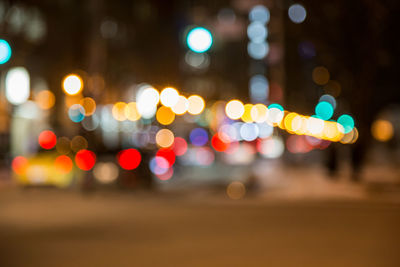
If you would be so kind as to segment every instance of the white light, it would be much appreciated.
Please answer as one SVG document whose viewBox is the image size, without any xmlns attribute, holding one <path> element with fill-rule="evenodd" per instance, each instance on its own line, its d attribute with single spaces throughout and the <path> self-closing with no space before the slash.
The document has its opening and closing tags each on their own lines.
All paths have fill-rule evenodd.
<svg viewBox="0 0 400 267">
<path fill-rule="evenodd" d="M 240 134 L 243 140 L 248 141 L 252 141 L 256 139 L 258 137 L 259 131 L 257 124 L 251 123 L 245 123 L 241 126 L 240 130 Z"/>
<path fill-rule="evenodd" d="M 254 59 L 258 59 L 258 60 L 262 59 L 268 54 L 269 50 L 269 45 L 265 42 L 259 43 L 249 42 L 247 49 L 248 49 L 248 54 Z"/>
<path fill-rule="evenodd" d="M 267 114 L 267 120 L 266 120 L 270 125 L 279 124 L 283 118 L 284 116 L 284 112 L 278 108 L 272 107 L 274 108 L 269 108 Z"/>
<path fill-rule="evenodd" d="M 197 28 L 192 29 L 189 33 L 187 37 L 187 43 L 189 48 L 193 51 L 197 53 L 202 53 L 208 51 L 211 46 L 213 41 L 212 40 L 212 36 L 210 32 L 206 29 L 201 27 L 197 27 Z"/>
<path fill-rule="evenodd" d="M 270 125 L 266 123 L 258 123 L 259 132 L 258 137 L 262 138 L 266 138 L 271 136 L 273 133 L 273 127 Z"/>
<path fill-rule="evenodd" d="M 23 103 L 27 101 L 29 97 L 30 93 L 30 79 L 28 71 L 22 67 L 16 67 L 9 70 L 6 76 L 6 97 L 9 102 L 14 105 L 18 105 Z"/>
<path fill-rule="evenodd" d="M 258 146 L 259 151 L 262 156 L 266 158 L 276 158 L 280 157 L 283 153 L 285 148 L 283 142 L 281 138 L 277 136 L 272 136 L 272 137 L 265 139 L 260 140 L 260 142 Z"/>
<path fill-rule="evenodd" d="M 312 134 L 321 134 L 323 130 L 324 126 L 324 121 L 320 119 L 312 117 L 309 117 L 307 121 L 307 130 Z"/>
<path fill-rule="evenodd" d="M 165 106 L 168 107 L 173 107 L 178 103 L 179 99 L 179 94 L 177 90 L 173 88 L 165 88 L 165 89 L 161 91 L 160 98 L 161 103 Z"/>
<path fill-rule="evenodd" d="M 266 77 L 262 75 L 256 75 L 251 78 L 249 83 L 251 100 L 254 102 L 263 102 L 267 100 L 268 99 L 269 91 L 269 86 L 268 81 Z"/>
<path fill-rule="evenodd" d="M 209 57 L 207 54 L 203 53 L 195 53 L 191 51 L 188 51 L 185 56 L 185 62 L 192 67 L 198 69 L 204 69 L 208 67 L 210 63 Z"/>
<path fill-rule="evenodd" d="M 248 26 L 247 31 L 248 38 L 253 42 L 257 43 L 261 43 L 265 41 L 268 35 L 268 32 L 265 26 L 261 23 L 257 21 L 253 22 Z"/>
<path fill-rule="evenodd" d="M 159 94 L 157 90 L 151 87 L 145 87 L 147 88 L 143 88 L 138 92 L 137 97 L 137 107 L 138 111 L 142 116 L 143 117 L 147 119 L 153 117 L 155 114 L 157 109 L 157 105 L 159 101 Z"/>
<path fill-rule="evenodd" d="M 304 7 L 302 5 L 298 4 L 294 4 L 289 7 L 288 14 L 291 21 L 297 24 L 301 23 L 305 20 L 306 16 L 306 11 Z"/>
<path fill-rule="evenodd" d="M 250 12 L 249 15 L 249 20 L 252 21 L 258 21 L 265 24 L 266 23 L 268 23 L 270 19 L 270 13 L 268 9 L 264 6 L 260 5 L 256 5 L 258 6 L 253 7 Z"/>
</svg>

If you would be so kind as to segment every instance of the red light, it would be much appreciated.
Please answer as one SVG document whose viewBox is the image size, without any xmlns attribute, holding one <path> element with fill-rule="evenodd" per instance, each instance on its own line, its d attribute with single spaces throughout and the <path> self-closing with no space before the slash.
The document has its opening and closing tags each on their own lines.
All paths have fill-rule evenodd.
<svg viewBox="0 0 400 267">
<path fill-rule="evenodd" d="M 238 150 L 239 146 L 239 142 L 238 141 L 234 141 L 230 143 L 228 149 L 225 151 L 223 151 L 227 154 L 232 154 L 236 152 Z"/>
<path fill-rule="evenodd" d="M 41 147 L 45 149 L 51 149 L 56 145 L 57 139 L 56 135 L 51 131 L 50 130 L 46 130 L 42 132 L 41 132 L 38 138 L 38 142 Z"/>
<path fill-rule="evenodd" d="M 12 162 L 12 170 L 16 173 L 20 175 L 22 175 L 25 171 L 28 165 L 28 161 L 25 157 L 19 156 L 18 156 L 14 158 Z"/>
<path fill-rule="evenodd" d="M 64 155 L 60 155 L 62 156 L 58 156 L 55 160 L 55 162 L 54 164 L 57 170 L 58 171 L 62 173 L 69 173 L 72 169 L 73 165 L 72 161 L 69 156 Z"/>
<path fill-rule="evenodd" d="M 132 170 L 138 167 L 141 161 L 141 155 L 139 151 L 135 149 L 131 148 L 132 149 L 126 149 L 121 151 L 117 156 L 120 167 L 127 170 Z"/>
<path fill-rule="evenodd" d="M 76 155 L 75 156 L 75 162 L 78 168 L 87 171 L 91 169 L 92 169 L 95 164 L 96 160 L 96 156 L 94 152 L 84 149 L 79 151 L 78 151 Z"/>
<path fill-rule="evenodd" d="M 163 174 L 159 175 L 156 175 L 156 177 L 160 180 L 165 181 L 171 179 L 171 176 L 172 178 L 174 172 L 172 167 L 170 168 L 169 168 L 167 172 Z"/>
<path fill-rule="evenodd" d="M 156 154 L 156 159 L 157 161 L 157 157 L 161 157 L 166 159 L 167 160 L 169 164 L 168 168 L 172 166 L 175 162 L 176 158 L 174 151 L 168 148 L 162 148 L 158 150 Z M 159 164 L 159 162 L 156 163 Z"/>
<path fill-rule="evenodd" d="M 175 137 L 174 142 L 172 149 L 176 156 L 181 156 L 185 154 L 187 150 L 187 144 L 186 140 L 180 137 Z"/>
<path fill-rule="evenodd" d="M 218 135 L 219 134 L 215 134 L 212 138 L 211 143 L 213 148 L 217 151 L 222 152 L 226 151 L 229 147 L 229 143 L 226 143 L 223 141 L 221 139 Z"/>
</svg>

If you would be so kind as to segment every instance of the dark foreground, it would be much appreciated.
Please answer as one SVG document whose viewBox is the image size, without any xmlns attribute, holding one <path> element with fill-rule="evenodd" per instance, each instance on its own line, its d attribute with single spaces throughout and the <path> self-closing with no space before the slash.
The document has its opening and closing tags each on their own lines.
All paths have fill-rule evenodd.
<svg viewBox="0 0 400 267">
<path fill-rule="evenodd" d="M 211 195 L 165 195 L 98 193 L 86 196 L 73 192 L 63 192 L 51 189 L 31 190 L 7 189 L 0 191 L 0 266 L 42 266 L 225 266 L 400 266 L 400 205 L 366 200 L 329 201 L 315 200 L 293 200 L 289 201 L 248 199 L 236 201 L 226 199 L 223 194 Z"/>
</svg>

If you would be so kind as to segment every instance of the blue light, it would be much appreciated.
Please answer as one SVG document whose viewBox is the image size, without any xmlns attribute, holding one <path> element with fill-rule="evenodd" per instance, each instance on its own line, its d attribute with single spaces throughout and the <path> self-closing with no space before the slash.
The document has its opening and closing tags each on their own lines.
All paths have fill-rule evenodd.
<svg viewBox="0 0 400 267">
<path fill-rule="evenodd" d="M 350 115 L 344 114 L 345 115 L 341 115 L 338 119 L 337 122 L 342 125 L 344 129 L 344 133 L 346 134 L 352 131 L 354 127 L 354 120 Z"/>
<path fill-rule="evenodd" d="M 12 52 L 11 48 L 8 42 L 2 39 L 0 39 L 0 64 L 4 64 L 5 63 L 10 59 Z"/>
<path fill-rule="evenodd" d="M 325 94 L 321 96 L 319 100 L 319 102 L 325 101 L 326 102 L 330 103 L 332 106 L 334 110 L 336 107 L 336 101 L 334 97 L 328 94 Z"/>
<path fill-rule="evenodd" d="M 334 110 L 334 109 L 331 104 L 325 101 L 322 101 L 318 103 L 315 108 L 315 112 L 318 117 L 324 120 L 328 120 L 332 117 Z"/>
<path fill-rule="evenodd" d="M 189 137 L 192 144 L 196 146 L 201 146 L 205 145 L 208 141 L 208 134 L 206 130 L 202 128 L 196 128 L 192 130 Z"/>
<path fill-rule="evenodd" d="M 199 53 L 207 52 L 205 51 L 209 50 L 213 42 L 213 38 L 209 30 L 206 29 L 202 27 L 196 27 L 189 32 L 187 36 L 187 43 L 188 47 L 194 52 Z"/>
<path fill-rule="evenodd" d="M 268 109 L 274 109 L 272 108 L 279 109 L 280 111 L 284 111 L 283 107 L 279 104 L 275 103 L 271 104 L 268 106 Z"/>
<path fill-rule="evenodd" d="M 85 111 L 83 107 L 79 104 L 74 104 L 69 108 L 68 113 L 70 120 L 76 123 L 81 122 L 85 117 Z"/>
</svg>

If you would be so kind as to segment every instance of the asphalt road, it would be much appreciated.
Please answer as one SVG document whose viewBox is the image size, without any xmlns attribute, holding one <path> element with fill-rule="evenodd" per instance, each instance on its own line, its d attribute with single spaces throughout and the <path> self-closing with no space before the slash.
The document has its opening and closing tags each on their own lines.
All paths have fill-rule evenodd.
<svg viewBox="0 0 400 267">
<path fill-rule="evenodd" d="M 0 193 L 0 266 L 41 266 L 183 266 L 316 266 L 320 267 L 339 266 L 400 266 L 400 204 L 367 200 L 271 200 L 249 198 L 238 201 L 229 200 L 222 194 L 192 194 L 96 193 L 88 195 L 51 189 L 31 190 L 3 189 Z"/>
</svg>

